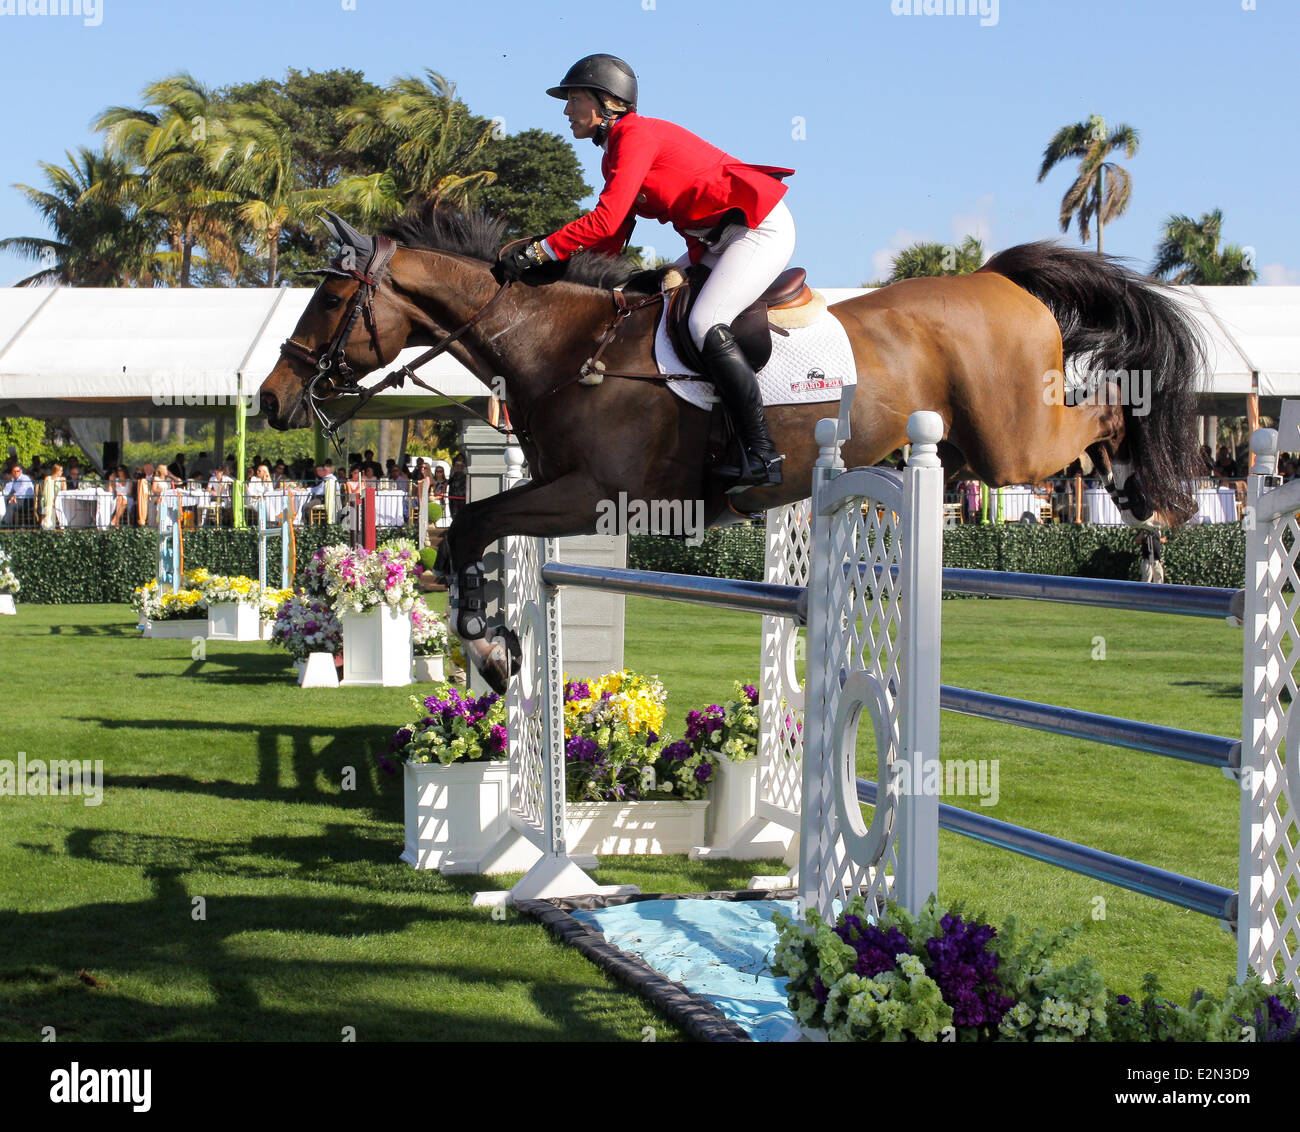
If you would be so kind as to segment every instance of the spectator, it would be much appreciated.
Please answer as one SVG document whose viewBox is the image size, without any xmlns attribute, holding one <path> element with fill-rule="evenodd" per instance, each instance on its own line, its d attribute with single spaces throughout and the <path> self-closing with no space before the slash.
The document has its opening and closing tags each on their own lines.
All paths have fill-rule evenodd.
<svg viewBox="0 0 1300 1132">
<path fill-rule="evenodd" d="M 188 478 L 186 470 L 184 452 L 177 452 L 170 466 L 171 470 L 176 478 L 182 482 Z"/>
<path fill-rule="evenodd" d="M 35 491 L 33 482 L 25 473 L 21 464 L 15 462 L 10 470 L 9 479 L 3 489 L 3 498 L 5 503 L 4 516 L 2 521 L 4 525 L 15 526 L 21 518 L 30 517 L 34 505 Z"/>
<path fill-rule="evenodd" d="M 1141 548 L 1140 571 L 1140 581 L 1152 583 L 1164 583 L 1163 553 L 1166 536 L 1147 530 L 1142 530 L 1136 533 Z"/>
<path fill-rule="evenodd" d="M 74 458 L 68 462 L 66 473 L 66 482 L 68 491 L 77 489 L 80 485 L 82 473 L 78 463 Z"/>
<path fill-rule="evenodd" d="M 467 475 L 466 462 L 462 456 L 457 456 L 452 463 L 451 475 L 448 480 L 448 488 L 447 497 L 451 517 L 454 521 L 459 511 L 465 506 L 467 490 Z"/>
<path fill-rule="evenodd" d="M 277 460 L 271 473 L 271 479 L 273 486 L 278 487 L 282 486 L 289 478 L 285 463 Z"/>
<path fill-rule="evenodd" d="M 108 489 L 113 495 L 113 512 L 109 524 L 111 529 L 119 529 L 123 524 L 123 518 L 129 523 L 129 517 L 132 490 L 131 479 L 126 466 L 120 465 L 111 470 L 108 480 Z"/>
<path fill-rule="evenodd" d="M 66 481 L 63 475 L 63 469 L 60 464 L 54 463 L 42 481 L 41 500 L 41 525 L 43 529 L 55 529 L 57 525 L 56 499 L 59 493 L 66 489 Z"/>
<path fill-rule="evenodd" d="M 206 480 L 213 470 L 213 463 L 208 452 L 200 451 L 189 471 L 191 479 L 202 482 Z"/>
</svg>

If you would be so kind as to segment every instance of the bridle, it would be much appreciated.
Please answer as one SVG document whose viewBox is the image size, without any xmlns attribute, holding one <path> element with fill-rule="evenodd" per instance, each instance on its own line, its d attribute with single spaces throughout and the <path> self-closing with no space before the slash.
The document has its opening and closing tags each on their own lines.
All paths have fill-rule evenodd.
<svg viewBox="0 0 1300 1132">
<path fill-rule="evenodd" d="M 355 373 L 346 361 L 346 347 L 359 318 L 363 319 L 370 337 L 370 343 L 381 366 L 389 364 L 381 349 L 374 300 L 399 245 L 388 236 L 375 236 L 371 253 L 363 270 L 345 266 L 342 258 L 331 262 L 326 268 L 300 273 L 357 279 L 358 284 L 334 335 L 324 349 L 314 350 L 291 336 L 280 345 L 281 356 L 307 364 L 314 371 L 305 388 L 308 404 L 325 437 L 338 444 L 338 431 L 374 396 L 385 388 L 401 386 L 408 379 L 437 395 L 436 390 L 412 372 L 443 352 L 488 314 L 509 287 L 509 282 L 501 284 L 490 300 L 457 330 L 447 335 L 413 362 L 392 371 L 370 388 L 362 388 Z M 357 402 L 344 414 L 331 418 L 324 407 L 344 394 L 357 397 Z"/>
</svg>

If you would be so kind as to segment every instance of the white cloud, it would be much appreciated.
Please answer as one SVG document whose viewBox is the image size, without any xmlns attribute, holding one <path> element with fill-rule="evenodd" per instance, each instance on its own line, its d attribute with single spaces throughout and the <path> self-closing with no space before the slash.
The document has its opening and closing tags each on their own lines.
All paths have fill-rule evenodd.
<svg viewBox="0 0 1300 1132">
<path fill-rule="evenodd" d="M 1276 263 L 1261 266 L 1259 270 L 1259 279 L 1262 284 L 1273 286 L 1291 286 L 1300 285 L 1300 270 L 1289 268 L 1282 264 Z"/>
<path fill-rule="evenodd" d="M 968 235 L 973 235 L 981 241 L 986 249 L 992 249 L 993 218 L 996 203 L 994 194 L 983 194 L 976 201 L 973 207 L 968 211 L 954 213 L 951 219 L 952 238 L 959 243 Z"/>
<path fill-rule="evenodd" d="M 871 258 L 872 280 L 883 280 L 889 277 L 892 269 L 892 262 L 899 252 L 915 243 L 928 239 L 927 235 L 899 227 L 894 233 L 886 246 L 874 252 Z"/>
</svg>

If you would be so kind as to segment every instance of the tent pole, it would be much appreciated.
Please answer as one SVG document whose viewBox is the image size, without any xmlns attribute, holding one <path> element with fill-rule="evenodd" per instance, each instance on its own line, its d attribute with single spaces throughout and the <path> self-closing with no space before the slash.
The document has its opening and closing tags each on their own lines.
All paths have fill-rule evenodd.
<svg viewBox="0 0 1300 1132">
<path fill-rule="evenodd" d="M 246 409 L 244 394 L 243 375 L 241 371 L 238 376 L 238 390 L 235 407 L 237 443 L 235 481 L 232 487 L 232 527 L 242 528 L 246 525 L 243 507 L 244 486 L 246 477 L 246 438 L 247 434 Z"/>
</svg>

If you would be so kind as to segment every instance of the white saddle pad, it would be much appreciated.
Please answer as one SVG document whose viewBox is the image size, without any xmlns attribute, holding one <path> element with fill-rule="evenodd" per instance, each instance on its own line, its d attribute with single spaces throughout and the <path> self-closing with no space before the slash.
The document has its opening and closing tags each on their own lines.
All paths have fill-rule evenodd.
<svg viewBox="0 0 1300 1132">
<path fill-rule="evenodd" d="M 759 388 L 764 406 L 786 404 L 839 402 L 844 388 L 856 384 L 856 374 L 848 336 L 839 320 L 829 313 L 824 313 L 815 323 L 806 327 L 790 330 L 787 336 L 774 333 L 771 359 L 757 375 Z M 674 394 L 691 404 L 704 409 L 710 408 L 717 400 L 712 383 L 702 379 L 675 379 L 667 383 Z M 694 373 L 677 356 L 666 331 L 666 319 L 660 318 L 655 341 L 655 358 L 660 373 Z"/>
</svg>

